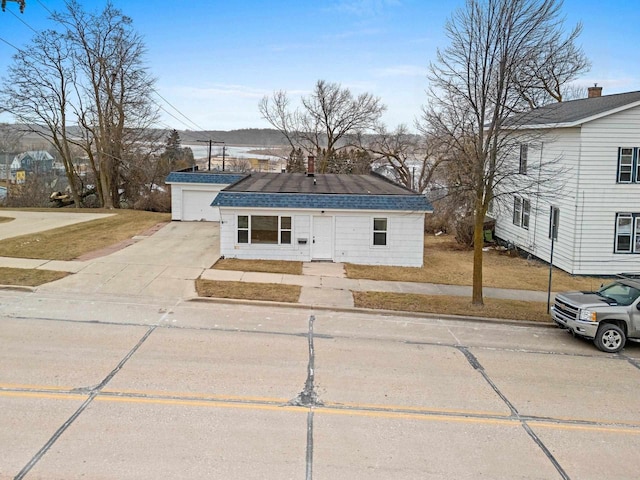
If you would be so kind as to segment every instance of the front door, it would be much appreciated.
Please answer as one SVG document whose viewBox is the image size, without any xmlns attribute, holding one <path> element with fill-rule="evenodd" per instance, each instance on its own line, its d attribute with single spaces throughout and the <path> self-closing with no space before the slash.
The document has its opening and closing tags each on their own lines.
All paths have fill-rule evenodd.
<svg viewBox="0 0 640 480">
<path fill-rule="evenodd" d="M 314 216 L 313 219 L 312 246 L 312 260 L 333 260 L 333 218 L 324 216 Z"/>
</svg>

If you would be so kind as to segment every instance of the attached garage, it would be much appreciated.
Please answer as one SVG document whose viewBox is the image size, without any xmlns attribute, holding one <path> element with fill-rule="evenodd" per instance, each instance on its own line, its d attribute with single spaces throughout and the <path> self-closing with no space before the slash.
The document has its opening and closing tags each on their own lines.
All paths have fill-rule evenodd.
<svg viewBox="0 0 640 480">
<path fill-rule="evenodd" d="M 220 221 L 219 209 L 210 205 L 219 192 L 224 188 L 244 178 L 245 174 L 227 173 L 217 173 L 194 171 L 186 172 L 171 172 L 167 178 L 165 183 L 171 186 L 171 204 L 172 220 L 183 221 Z"/>
</svg>

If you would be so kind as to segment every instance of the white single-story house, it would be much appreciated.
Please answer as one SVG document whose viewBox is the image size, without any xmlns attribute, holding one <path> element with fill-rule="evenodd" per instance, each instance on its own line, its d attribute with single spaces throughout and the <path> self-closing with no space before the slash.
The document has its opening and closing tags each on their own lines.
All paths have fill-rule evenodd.
<svg viewBox="0 0 640 480">
<path fill-rule="evenodd" d="M 185 221 L 220 221 L 219 210 L 210 206 L 212 202 L 223 188 L 243 178 L 246 174 L 193 171 L 185 171 L 181 172 L 171 172 L 164 183 L 171 185 L 171 206 L 172 220 Z"/>
<path fill-rule="evenodd" d="M 511 208 L 496 215 L 495 233 L 498 238 L 507 241 L 521 249 L 572 274 L 583 275 L 612 275 L 620 272 L 640 272 L 640 91 L 601 96 L 601 87 L 590 87 L 588 98 L 562 102 L 541 107 L 518 119 L 511 127 L 535 134 L 535 143 L 521 145 L 519 162 L 514 162 L 522 185 L 528 183 L 527 174 L 536 175 L 528 168 L 555 162 L 562 170 L 563 186 L 556 191 L 552 197 L 539 197 L 518 193 L 511 195 Z"/>
<path fill-rule="evenodd" d="M 211 204 L 220 209 L 220 254 L 225 258 L 347 262 L 360 264 L 420 267 L 423 263 L 425 214 L 434 211 L 426 197 L 397 184 L 378 174 L 373 173 L 366 175 L 279 173 L 251 173 L 241 180 L 223 189 Z"/>
</svg>

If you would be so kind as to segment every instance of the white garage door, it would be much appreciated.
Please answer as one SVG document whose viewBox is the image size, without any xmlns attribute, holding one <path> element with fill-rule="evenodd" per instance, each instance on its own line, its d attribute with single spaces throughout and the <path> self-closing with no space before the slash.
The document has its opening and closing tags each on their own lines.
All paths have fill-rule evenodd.
<svg viewBox="0 0 640 480">
<path fill-rule="evenodd" d="M 219 221 L 219 208 L 209 206 L 217 195 L 218 191 L 184 190 L 182 192 L 183 196 L 182 201 L 183 209 L 182 221 Z"/>
</svg>

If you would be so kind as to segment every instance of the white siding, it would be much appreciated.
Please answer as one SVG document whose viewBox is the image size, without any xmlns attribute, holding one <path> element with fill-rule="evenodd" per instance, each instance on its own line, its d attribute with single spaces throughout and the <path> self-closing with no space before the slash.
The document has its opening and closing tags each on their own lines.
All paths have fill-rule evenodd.
<svg viewBox="0 0 640 480">
<path fill-rule="evenodd" d="M 568 180 L 566 186 L 553 198 L 538 199 L 538 208 L 532 214 L 529 232 L 516 226 L 511 223 L 511 209 L 507 212 L 501 212 L 496 224 L 496 236 L 508 241 L 544 260 L 549 262 L 551 241 L 548 237 L 550 204 L 560 208 L 560 217 L 558 238 L 554 248 L 554 265 L 572 274 L 608 275 L 626 271 L 640 271 L 640 254 L 614 254 L 615 217 L 617 212 L 640 212 L 640 183 L 630 184 L 617 184 L 618 147 L 640 147 L 640 106 L 584 124 L 580 127 L 558 130 L 549 133 L 550 142 L 545 144 L 544 155 L 550 158 L 559 153 Z"/>
<path fill-rule="evenodd" d="M 640 147 L 640 106 L 585 124 L 582 128 L 582 167 L 580 179 L 580 192 L 576 213 L 578 226 L 576 248 L 576 260 L 573 274 L 609 274 L 626 271 L 640 271 L 640 254 L 614 254 L 615 214 L 619 212 L 640 212 L 640 183 L 617 184 L 618 147 Z"/>
<path fill-rule="evenodd" d="M 422 266 L 424 243 L 424 214 L 409 212 L 386 212 L 336 211 L 323 214 L 333 218 L 333 261 L 362 264 L 377 265 Z M 292 245 L 236 244 L 237 215 L 246 215 L 259 214 L 256 210 L 235 209 L 221 207 L 221 225 L 220 254 L 228 258 L 265 259 L 311 261 L 312 249 L 312 215 L 318 215 L 318 211 L 292 210 L 260 210 L 259 215 L 279 215 L 292 216 Z M 387 218 L 387 246 L 373 246 L 373 218 Z M 297 239 L 306 239 L 306 243 L 299 243 Z"/>
<path fill-rule="evenodd" d="M 560 208 L 560 224 L 557 241 L 554 246 L 554 265 L 566 270 L 573 269 L 573 260 L 575 221 L 575 202 L 580 166 L 580 128 L 550 131 L 539 139 L 540 146 L 534 151 L 530 150 L 529 163 L 534 167 L 533 163 L 548 165 L 555 170 L 562 169 L 562 181 L 540 186 L 540 194 L 522 195 L 530 201 L 531 205 L 529 226 L 528 230 L 513 224 L 513 195 L 505 195 L 501 209 L 496 221 L 496 236 L 546 261 L 550 259 L 551 241 L 548 236 L 550 205 Z M 549 193 L 549 186 L 553 187 Z"/>
<path fill-rule="evenodd" d="M 211 204 L 219 192 L 229 184 L 204 184 L 182 183 L 175 183 L 171 185 L 171 206 L 172 220 L 187 221 L 219 221 L 219 211 L 217 207 L 211 207 Z"/>
</svg>

